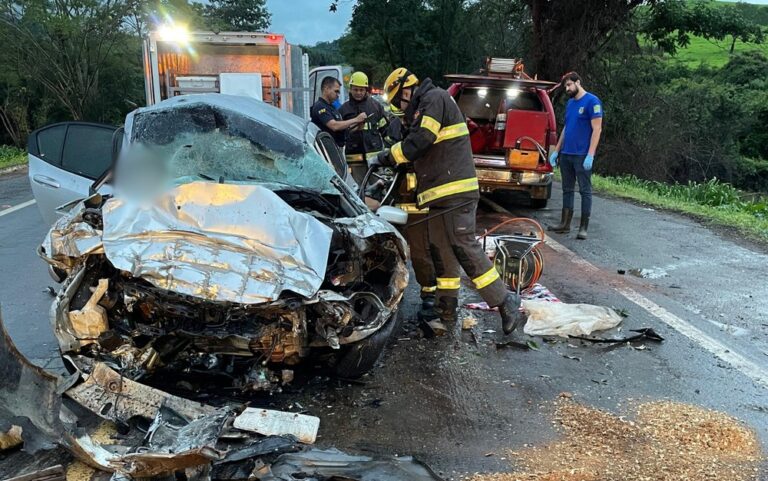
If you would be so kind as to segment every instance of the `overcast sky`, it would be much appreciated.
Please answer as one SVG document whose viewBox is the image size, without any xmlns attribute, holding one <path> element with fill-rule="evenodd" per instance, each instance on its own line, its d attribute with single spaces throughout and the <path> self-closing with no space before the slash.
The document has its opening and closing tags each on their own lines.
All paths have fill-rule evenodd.
<svg viewBox="0 0 768 481">
<path fill-rule="evenodd" d="M 288 42 L 294 44 L 313 45 L 321 41 L 329 41 L 334 40 L 342 36 L 350 20 L 354 2 L 350 0 L 340 0 L 337 12 L 333 13 L 328 10 L 332 0 L 267 0 L 267 6 L 272 15 L 271 32 L 284 34 Z"/>
</svg>

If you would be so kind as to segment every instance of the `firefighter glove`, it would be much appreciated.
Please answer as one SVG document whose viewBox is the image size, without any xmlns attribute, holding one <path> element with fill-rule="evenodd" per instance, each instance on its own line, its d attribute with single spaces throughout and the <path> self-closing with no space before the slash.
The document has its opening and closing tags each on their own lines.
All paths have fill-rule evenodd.
<svg viewBox="0 0 768 481">
<path fill-rule="evenodd" d="M 549 158 L 549 162 L 550 164 L 553 168 L 557 166 L 557 161 L 559 153 L 555 150 L 553 150 L 550 154 Z"/>
<path fill-rule="evenodd" d="M 376 157 L 370 161 L 370 167 L 377 166 L 391 166 L 395 164 L 391 160 L 390 153 L 389 149 L 384 149 L 376 155 Z"/>
<path fill-rule="evenodd" d="M 594 159 L 594 155 L 588 154 L 585 158 L 583 163 L 583 167 L 585 171 L 591 171 Z"/>
</svg>

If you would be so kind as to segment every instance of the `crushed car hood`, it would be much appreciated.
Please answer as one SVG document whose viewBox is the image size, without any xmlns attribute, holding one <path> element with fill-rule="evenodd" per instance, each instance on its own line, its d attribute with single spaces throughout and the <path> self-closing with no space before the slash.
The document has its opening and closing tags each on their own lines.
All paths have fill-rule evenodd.
<svg viewBox="0 0 768 481">
<path fill-rule="evenodd" d="M 103 209 L 103 249 L 110 262 L 117 268 L 148 281 L 157 287 L 210 300 L 254 304 L 275 300 L 286 289 L 311 298 L 323 283 L 332 230 L 310 215 L 295 210 L 269 189 L 256 185 L 238 185 L 194 182 L 178 186 L 148 204 L 117 198 L 108 199 Z"/>
</svg>

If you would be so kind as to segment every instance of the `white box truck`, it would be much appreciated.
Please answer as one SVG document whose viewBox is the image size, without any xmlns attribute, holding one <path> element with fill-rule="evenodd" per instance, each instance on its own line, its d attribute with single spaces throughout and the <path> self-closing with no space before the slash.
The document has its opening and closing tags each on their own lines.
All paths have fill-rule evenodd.
<svg viewBox="0 0 768 481">
<path fill-rule="evenodd" d="M 271 33 L 243 32 L 188 32 L 178 29 L 161 29 L 150 33 L 144 41 L 143 52 L 146 98 L 147 105 L 152 105 L 160 101 L 177 95 L 214 92 L 250 96 L 271 104 L 305 118 L 309 118 L 309 110 L 312 104 L 320 95 L 320 84 L 323 78 L 332 76 L 342 81 L 342 90 L 346 88 L 341 66 L 318 67 L 309 72 L 309 60 L 299 46 L 289 44 L 283 35 Z M 346 99 L 346 92 L 342 91 L 341 99 Z"/>
</svg>

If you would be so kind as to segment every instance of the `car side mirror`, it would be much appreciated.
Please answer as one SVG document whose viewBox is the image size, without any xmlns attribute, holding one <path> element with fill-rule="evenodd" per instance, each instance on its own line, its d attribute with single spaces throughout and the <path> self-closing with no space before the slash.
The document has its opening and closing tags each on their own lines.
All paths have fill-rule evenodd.
<svg viewBox="0 0 768 481">
<path fill-rule="evenodd" d="M 406 225 L 408 218 L 408 213 L 401 209 L 396 207 L 388 206 L 380 206 L 376 211 L 376 215 L 382 218 L 388 222 L 392 224 L 399 225 Z"/>
</svg>

